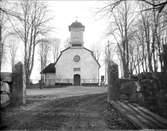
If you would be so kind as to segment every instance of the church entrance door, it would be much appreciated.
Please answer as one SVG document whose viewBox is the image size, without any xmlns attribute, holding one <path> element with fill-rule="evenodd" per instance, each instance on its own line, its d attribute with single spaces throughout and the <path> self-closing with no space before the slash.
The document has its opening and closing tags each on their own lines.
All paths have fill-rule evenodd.
<svg viewBox="0 0 167 131">
<path fill-rule="evenodd" d="M 80 75 L 79 74 L 75 74 L 74 77 L 74 84 L 75 86 L 79 86 L 80 84 Z"/>
</svg>

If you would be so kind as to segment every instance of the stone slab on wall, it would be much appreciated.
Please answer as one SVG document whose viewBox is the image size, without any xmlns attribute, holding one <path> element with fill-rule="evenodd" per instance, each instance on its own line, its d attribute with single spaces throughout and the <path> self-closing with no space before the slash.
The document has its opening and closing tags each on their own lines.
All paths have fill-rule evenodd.
<svg viewBox="0 0 167 131">
<path fill-rule="evenodd" d="M 1 80 L 1 90 L 0 88 L 1 92 L 5 92 L 10 93 L 10 85 L 6 82 L 2 82 Z"/>
<path fill-rule="evenodd" d="M 10 83 L 12 82 L 12 73 L 10 72 L 1 72 L 0 75 L 0 81 L 2 81 Z"/>
<path fill-rule="evenodd" d="M 6 82 L 2 82 L 1 80 L 0 84 L 1 88 L 0 89 L 1 93 L 0 97 L 1 101 L 1 107 L 5 107 L 5 106 L 9 105 L 10 101 L 10 85 Z"/>
<path fill-rule="evenodd" d="M 1 86 L 0 90 L 1 94 L 0 95 L 1 103 L 1 107 L 5 107 L 10 104 L 10 89 L 12 81 L 12 73 L 10 72 L 1 72 L 0 75 L 0 88 Z"/>
<path fill-rule="evenodd" d="M 108 71 L 107 69 L 108 75 L 108 101 L 115 100 L 119 99 L 118 98 L 119 92 L 119 86 L 118 71 L 118 65 L 112 61 L 111 60 L 108 64 Z"/>
<path fill-rule="evenodd" d="M 13 81 L 11 93 L 11 98 L 12 96 L 11 101 L 12 105 L 16 105 L 25 104 L 26 100 L 25 102 L 26 88 L 26 83 L 25 72 L 23 64 L 20 62 L 15 65 L 15 69 L 13 73 Z"/>
</svg>

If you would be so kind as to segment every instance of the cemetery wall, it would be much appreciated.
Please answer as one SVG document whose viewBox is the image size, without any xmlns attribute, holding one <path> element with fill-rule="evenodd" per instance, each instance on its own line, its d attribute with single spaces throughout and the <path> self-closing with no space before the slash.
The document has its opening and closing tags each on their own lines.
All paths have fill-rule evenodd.
<svg viewBox="0 0 167 131">
<path fill-rule="evenodd" d="M 8 106 L 10 104 L 16 106 L 14 105 L 18 105 L 25 104 L 26 86 L 26 83 L 24 67 L 22 63 L 20 62 L 15 65 L 14 71 L 13 73 L 3 72 L 0 73 L 1 77 L 0 79 L 0 83 L 1 89 L 0 87 L 1 95 L 0 93 L 1 101 L 1 106 L 2 108 Z"/>
</svg>

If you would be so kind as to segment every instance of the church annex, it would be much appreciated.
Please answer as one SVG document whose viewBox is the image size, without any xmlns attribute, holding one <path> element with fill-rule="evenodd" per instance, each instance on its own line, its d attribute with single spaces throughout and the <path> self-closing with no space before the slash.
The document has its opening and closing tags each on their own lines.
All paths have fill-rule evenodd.
<svg viewBox="0 0 167 131">
<path fill-rule="evenodd" d="M 83 34 L 85 27 L 80 22 L 76 21 L 69 26 L 70 36 L 70 40 L 69 47 L 61 51 L 61 52 L 56 62 L 54 63 L 49 64 L 41 73 L 43 82 L 46 86 L 51 85 L 98 85 L 99 81 L 99 71 L 100 65 L 96 59 L 92 51 L 84 47 Z"/>
</svg>

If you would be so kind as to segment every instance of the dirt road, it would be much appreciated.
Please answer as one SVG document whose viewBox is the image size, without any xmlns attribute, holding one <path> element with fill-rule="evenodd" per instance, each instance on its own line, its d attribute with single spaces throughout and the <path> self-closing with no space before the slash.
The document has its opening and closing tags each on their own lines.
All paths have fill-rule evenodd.
<svg viewBox="0 0 167 131">
<path fill-rule="evenodd" d="M 66 86 L 68 87 L 58 88 L 45 88 L 41 89 L 37 88 L 33 89 L 27 89 L 26 92 L 27 96 L 40 96 L 38 95 L 47 96 L 54 96 L 56 98 L 62 98 L 72 96 L 79 96 L 89 94 L 96 94 L 103 93 L 107 92 L 107 87 L 98 87 L 96 86 L 92 87 L 76 86 Z"/>
<path fill-rule="evenodd" d="M 101 131 L 113 129 L 134 129 L 134 127 L 128 122 L 119 115 L 113 108 L 108 105 L 107 104 L 106 99 L 106 95 L 104 92 L 103 94 L 99 94 L 79 96 L 63 98 L 55 99 L 50 98 L 52 97 L 42 96 L 28 96 L 27 99 L 27 104 L 23 106 L 15 108 L 9 108 L 1 112 L 3 127 L 3 129 L 19 129 L 38 130 L 42 130 L 46 129 L 50 130 L 67 131 L 71 130 L 75 131 L 82 130 L 80 131 L 90 130 Z M 33 108 L 29 108 L 35 106 L 33 105 L 37 105 Z"/>
</svg>

